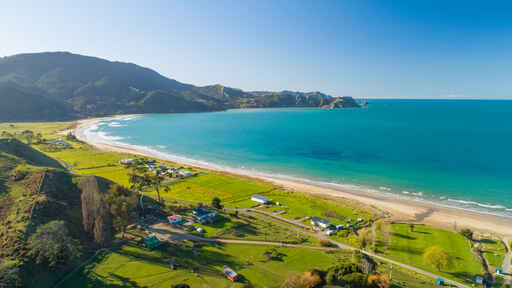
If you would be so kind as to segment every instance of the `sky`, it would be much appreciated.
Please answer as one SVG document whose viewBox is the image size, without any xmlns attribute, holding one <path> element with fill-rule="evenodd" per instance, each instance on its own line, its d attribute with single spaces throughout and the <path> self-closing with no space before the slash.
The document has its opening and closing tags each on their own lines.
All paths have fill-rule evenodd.
<svg viewBox="0 0 512 288">
<path fill-rule="evenodd" d="M 0 56 L 47 51 L 66 51 L 118 61 L 130 62 L 153 69 L 169 78 L 196 85 L 220 84 L 246 90 L 275 90 L 321 91 L 335 96 L 349 95 L 359 98 L 438 98 L 461 99 L 467 98 L 512 99 L 512 1 L 368 1 L 364 0 L 342 1 L 275 0 L 207 1 L 192 0 L 174 1 L 51 1 L 3 1 L 0 10 Z"/>
</svg>

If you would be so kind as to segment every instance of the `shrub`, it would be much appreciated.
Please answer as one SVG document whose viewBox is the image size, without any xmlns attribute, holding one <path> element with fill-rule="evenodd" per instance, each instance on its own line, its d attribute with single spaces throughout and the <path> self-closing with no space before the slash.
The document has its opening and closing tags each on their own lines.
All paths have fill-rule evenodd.
<svg viewBox="0 0 512 288">
<path fill-rule="evenodd" d="M 34 258 L 35 262 L 39 264 L 44 263 L 51 267 L 55 266 L 59 264 L 64 264 L 70 260 L 78 254 L 77 246 L 74 240 L 70 237 L 67 229 L 63 221 L 50 221 L 52 222 L 39 226 L 36 231 L 29 239 L 27 247 L 29 251 L 28 255 Z"/>
<path fill-rule="evenodd" d="M 465 228 L 467 229 L 462 229 L 459 233 L 463 236 L 469 240 L 473 240 L 473 231 L 469 229 Z"/>
<path fill-rule="evenodd" d="M 332 247 L 333 245 L 333 243 L 328 240 L 324 240 L 326 239 L 320 241 L 320 245 L 324 247 Z"/>
</svg>

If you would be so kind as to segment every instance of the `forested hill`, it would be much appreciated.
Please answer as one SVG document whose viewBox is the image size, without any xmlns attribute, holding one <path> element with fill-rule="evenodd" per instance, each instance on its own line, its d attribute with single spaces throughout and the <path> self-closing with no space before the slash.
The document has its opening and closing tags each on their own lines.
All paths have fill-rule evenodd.
<svg viewBox="0 0 512 288">
<path fill-rule="evenodd" d="M 179 82 L 165 77 L 153 70 L 129 63 L 113 62 L 98 58 L 73 54 L 65 52 L 48 52 L 44 53 L 22 54 L 0 58 L 0 110 L 0 121 L 11 121 L 64 120 L 75 118 L 119 114 L 217 111 L 232 108 L 267 107 L 336 107 L 331 104 L 339 98 L 317 92 L 306 93 L 289 91 L 273 92 L 248 92 L 219 85 L 200 87 Z M 346 101 L 344 107 L 359 107 L 354 101 Z"/>
</svg>

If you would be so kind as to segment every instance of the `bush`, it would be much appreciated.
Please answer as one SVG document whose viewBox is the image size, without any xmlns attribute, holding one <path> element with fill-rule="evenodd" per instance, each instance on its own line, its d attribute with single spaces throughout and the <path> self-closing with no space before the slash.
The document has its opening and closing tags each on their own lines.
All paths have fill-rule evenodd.
<svg viewBox="0 0 512 288">
<path fill-rule="evenodd" d="M 328 240 L 321 240 L 320 243 L 321 246 L 326 247 L 332 247 L 333 245 L 333 243 Z"/>
<path fill-rule="evenodd" d="M 343 276 L 343 280 L 345 283 L 344 287 L 347 288 L 362 288 L 366 287 L 367 280 L 365 275 L 357 272 L 355 273 L 348 274 Z"/>
</svg>

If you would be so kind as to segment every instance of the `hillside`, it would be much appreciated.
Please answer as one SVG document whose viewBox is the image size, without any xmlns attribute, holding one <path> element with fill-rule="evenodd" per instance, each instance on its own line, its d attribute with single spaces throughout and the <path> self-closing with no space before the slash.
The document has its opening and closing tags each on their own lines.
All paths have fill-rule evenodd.
<svg viewBox="0 0 512 288">
<path fill-rule="evenodd" d="M 0 138 L 0 258 L 7 261 L 13 261 L 18 268 L 16 272 L 22 280 L 22 287 L 43 287 L 54 282 L 56 277 L 69 271 L 72 266 L 48 270 L 44 265 L 36 265 L 28 254 L 28 240 L 41 225 L 57 220 L 63 221 L 71 236 L 82 248 L 93 247 L 106 241 L 112 236 L 108 229 L 111 225 L 104 225 L 100 235 L 95 225 L 111 222 L 109 214 L 105 211 L 102 193 L 106 191 L 105 184 L 111 183 L 93 176 L 83 177 L 72 175 L 65 171 L 56 160 L 51 158 L 14 138 Z M 84 215 L 95 223 L 85 226 Z M 0 278 L 0 286 L 5 284 L 5 280 Z M 96 185 L 87 185 L 89 182 Z"/>
<path fill-rule="evenodd" d="M 329 104 L 338 98 L 318 92 L 303 93 L 290 91 L 272 92 L 248 92 L 238 89 L 217 85 L 199 87 L 167 78 L 153 70 L 129 63 L 113 62 L 98 58 L 73 54 L 65 52 L 48 52 L 44 53 L 22 54 L 0 58 L 0 121 L 61 120 L 76 118 L 117 114 L 219 111 L 232 108 L 265 107 L 318 107 Z"/>
</svg>

